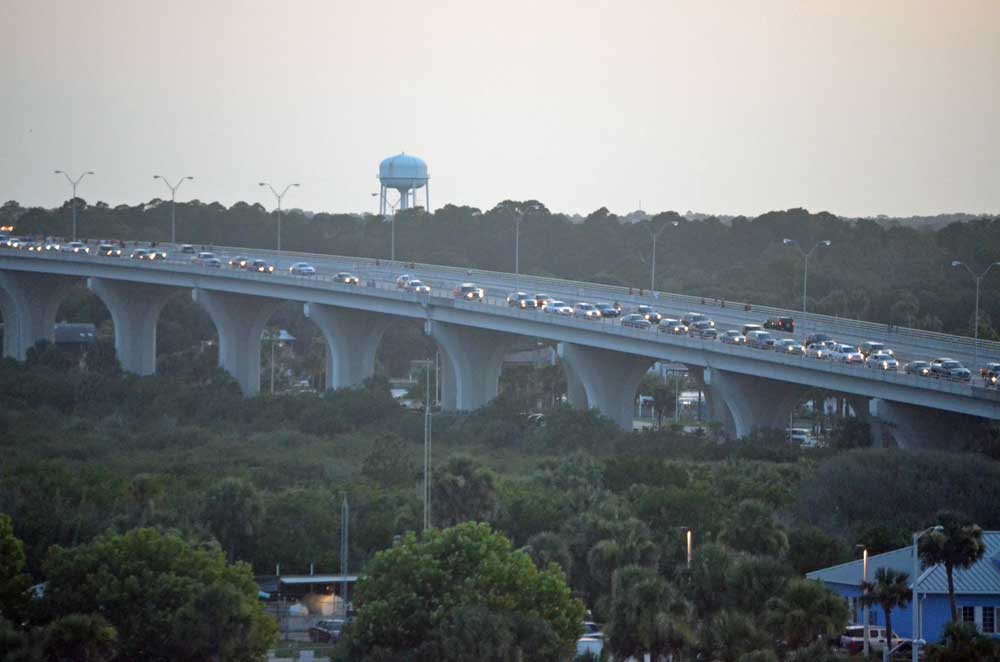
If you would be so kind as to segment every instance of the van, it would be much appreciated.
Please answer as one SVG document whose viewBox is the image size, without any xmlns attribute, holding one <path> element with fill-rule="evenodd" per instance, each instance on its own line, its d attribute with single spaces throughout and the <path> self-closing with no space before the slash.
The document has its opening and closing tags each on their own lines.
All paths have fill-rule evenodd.
<svg viewBox="0 0 1000 662">
<path fill-rule="evenodd" d="M 764 331 L 763 327 L 759 324 L 745 324 L 742 328 L 741 333 L 745 336 L 749 338 L 749 333 L 756 331 Z"/>
<path fill-rule="evenodd" d="M 866 341 L 860 345 L 858 349 L 865 358 L 867 358 L 871 355 L 880 353 L 893 354 L 892 350 L 887 348 L 882 342 L 870 341 Z"/>
</svg>

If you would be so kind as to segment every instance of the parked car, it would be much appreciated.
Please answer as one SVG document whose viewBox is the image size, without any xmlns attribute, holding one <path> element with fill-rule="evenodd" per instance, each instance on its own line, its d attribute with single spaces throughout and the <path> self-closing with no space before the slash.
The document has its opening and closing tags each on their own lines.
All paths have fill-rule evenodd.
<svg viewBox="0 0 1000 662">
<path fill-rule="evenodd" d="M 308 631 L 310 641 L 320 643 L 337 643 L 342 636 L 345 625 L 345 619 L 328 619 L 317 621 Z"/>
<path fill-rule="evenodd" d="M 405 289 L 410 280 L 414 277 L 408 274 L 402 274 L 395 279 L 396 287 L 401 289 Z"/>
<path fill-rule="evenodd" d="M 763 326 L 766 329 L 793 333 L 795 328 L 795 323 L 793 318 L 784 316 L 771 318 L 766 321 Z"/>
<path fill-rule="evenodd" d="M 983 380 L 986 387 L 997 387 L 998 383 L 1000 380 L 1000 362 L 989 362 L 980 368 L 980 376 Z"/>
<path fill-rule="evenodd" d="M 847 627 L 840 638 L 840 646 L 852 654 L 857 654 L 863 651 L 865 625 L 853 625 Z M 868 625 L 869 635 L 869 648 L 873 651 L 880 651 L 887 647 L 886 627 Z M 899 646 L 897 651 L 910 650 L 908 645 L 912 640 L 903 638 L 894 632 L 892 636 L 891 648 Z"/>
<path fill-rule="evenodd" d="M 483 301 L 485 293 L 482 288 L 473 283 L 463 283 L 454 289 L 453 293 L 454 297 L 470 301 Z"/>
<path fill-rule="evenodd" d="M 247 269 L 251 261 L 249 257 L 243 255 L 235 256 L 229 260 L 229 266 L 233 268 L 240 269 Z"/>
<path fill-rule="evenodd" d="M 308 263 L 304 262 L 296 262 L 289 267 L 289 273 L 296 275 L 315 275 L 316 271 L 315 267 Z"/>
<path fill-rule="evenodd" d="M 905 373 L 908 374 L 920 376 L 930 376 L 931 372 L 931 367 L 929 362 L 920 360 L 915 360 L 907 363 L 904 368 Z"/>
<path fill-rule="evenodd" d="M 865 361 L 867 367 L 877 369 L 889 371 L 897 371 L 899 366 L 898 362 L 893 355 L 886 353 L 875 353 L 869 355 Z"/>
<path fill-rule="evenodd" d="M 786 442 L 792 445 L 805 446 L 813 446 L 815 443 L 812 438 L 808 429 L 804 428 L 793 428 L 795 427 L 786 429 Z"/>
<path fill-rule="evenodd" d="M 652 324 L 658 324 L 663 318 L 662 314 L 654 310 L 651 306 L 645 304 L 637 306 L 636 312 L 643 315 Z"/>
<path fill-rule="evenodd" d="M 425 284 L 420 279 L 410 279 L 407 284 L 406 290 L 412 293 L 419 294 L 431 294 L 431 289 L 429 285 Z"/>
<path fill-rule="evenodd" d="M 601 319 L 601 312 L 592 304 L 585 302 L 579 302 L 574 305 L 574 317 L 590 320 L 597 320 Z"/>
<path fill-rule="evenodd" d="M 734 329 L 730 329 L 722 332 L 719 337 L 720 341 L 726 344 L 741 345 L 745 345 L 747 341 L 746 337 L 738 330 Z"/>
<path fill-rule="evenodd" d="M 779 339 L 774 342 L 774 350 L 781 353 L 792 355 L 805 355 L 805 348 L 794 339 Z"/>
<path fill-rule="evenodd" d="M 351 285 L 359 285 L 360 281 L 359 277 L 349 272 L 338 272 L 334 277 L 334 281 L 339 283 Z"/>
<path fill-rule="evenodd" d="M 511 307 L 516 307 L 522 309 L 533 309 L 537 308 L 537 302 L 534 298 L 523 292 L 515 292 L 508 295 L 507 300 L 507 305 Z"/>
<path fill-rule="evenodd" d="M 849 364 L 864 364 L 864 358 L 857 348 L 851 345 L 845 344 L 836 344 L 831 350 L 831 361 Z"/>
<path fill-rule="evenodd" d="M 90 247 L 79 241 L 73 241 L 63 246 L 62 251 L 79 254 L 90 254 Z"/>
<path fill-rule="evenodd" d="M 97 255 L 107 257 L 122 257 L 123 252 L 120 246 L 116 244 L 103 243 L 98 246 Z"/>
<path fill-rule="evenodd" d="M 871 341 L 862 342 L 858 349 L 866 359 L 873 354 L 885 354 L 894 355 L 893 351 L 885 346 L 885 344 L 881 342 Z"/>
<path fill-rule="evenodd" d="M 621 319 L 621 325 L 624 327 L 628 327 L 642 329 L 648 329 L 651 327 L 651 323 L 642 314 L 635 313 L 625 315 Z"/>
<path fill-rule="evenodd" d="M 661 318 L 658 324 L 658 331 L 678 335 L 687 335 L 688 329 L 679 319 L 669 318 Z"/>
<path fill-rule="evenodd" d="M 715 328 L 715 322 L 710 319 L 707 315 L 694 312 L 687 312 L 681 319 L 682 323 L 690 328 L 695 322 L 707 322 L 709 326 Z"/>
<path fill-rule="evenodd" d="M 572 316 L 574 313 L 574 309 L 563 301 L 553 300 L 548 302 L 542 312 L 567 316 Z"/>
<path fill-rule="evenodd" d="M 971 372 L 967 369 L 958 361 L 946 358 L 939 358 L 931 362 L 931 376 L 946 379 L 953 381 L 966 382 L 971 381 Z"/>
<path fill-rule="evenodd" d="M 260 273 L 273 274 L 275 270 L 275 267 L 262 259 L 253 259 L 249 266 L 248 270 Z"/>
<path fill-rule="evenodd" d="M 747 335 L 748 342 L 748 346 L 759 349 L 773 349 L 775 339 L 770 332 L 762 330 L 752 331 Z"/>
<path fill-rule="evenodd" d="M 614 318 L 619 317 L 621 313 L 620 308 L 608 303 L 595 303 L 594 305 L 601 314 L 601 317 L 606 318 Z"/>
</svg>

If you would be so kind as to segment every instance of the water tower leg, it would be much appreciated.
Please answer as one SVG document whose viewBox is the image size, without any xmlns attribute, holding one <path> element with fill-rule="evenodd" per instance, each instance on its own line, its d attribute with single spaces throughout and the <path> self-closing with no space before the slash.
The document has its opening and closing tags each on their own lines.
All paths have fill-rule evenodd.
<svg viewBox="0 0 1000 662">
<path fill-rule="evenodd" d="M 431 214 L 431 210 L 429 194 L 429 180 L 425 184 L 425 204 L 427 212 Z"/>
</svg>

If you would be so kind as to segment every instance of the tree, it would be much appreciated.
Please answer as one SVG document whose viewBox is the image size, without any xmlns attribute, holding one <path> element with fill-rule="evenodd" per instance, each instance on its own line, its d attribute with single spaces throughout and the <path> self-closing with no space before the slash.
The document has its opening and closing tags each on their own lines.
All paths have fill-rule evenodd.
<svg viewBox="0 0 1000 662">
<path fill-rule="evenodd" d="M 362 476 L 383 487 L 397 487 L 414 484 L 416 476 L 416 468 L 408 456 L 407 450 L 402 439 L 395 434 L 381 434 L 373 440 L 372 449 L 364 459 L 361 468 Z"/>
<path fill-rule="evenodd" d="M 749 499 L 743 501 L 738 505 L 729 522 L 719 536 L 719 541 L 731 549 L 757 554 L 780 556 L 788 551 L 788 538 L 782 529 L 774 520 L 772 511 L 762 502 Z"/>
<path fill-rule="evenodd" d="M 114 659 L 118 635 L 116 629 L 112 626 L 99 614 L 86 615 L 80 614 L 70 614 L 55 621 L 46 628 L 43 647 L 45 658 L 51 662 L 101 662 Z"/>
<path fill-rule="evenodd" d="M 374 555 L 354 592 L 357 617 L 343 643 L 354 659 L 372 659 L 423 650 L 425 659 L 434 659 L 427 642 L 441 641 L 460 628 L 462 622 L 496 623 L 504 620 L 512 631 L 530 633 L 529 640 L 543 645 L 538 650 L 516 638 L 512 640 L 526 660 L 542 660 L 567 655 L 582 632 L 583 604 L 571 596 L 562 571 L 554 565 L 539 571 L 526 553 L 515 551 L 504 535 L 493 532 L 487 524 L 467 522 L 445 530 L 429 530 L 420 540 L 412 533 L 393 546 Z"/>
<path fill-rule="evenodd" d="M 572 558 L 567 544 L 558 534 L 551 532 L 541 532 L 529 538 L 523 551 L 529 555 L 539 569 L 543 569 L 554 563 L 560 567 L 564 572 L 568 572 L 572 563 Z"/>
<path fill-rule="evenodd" d="M 457 457 L 449 460 L 444 467 L 434 473 L 432 488 L 432 513 L 435 523 L 444 528 L 467 521 L 491 521 L 495 515 L 497 506 L 497 475 L 477 461 L 466 457 Z"/>
<path fill-rule="evenodd" d="M 926 649 L 927 662 L 995 662 L 1000 656 L 1000 644 L 989 637 L 979 632 L 974 624 L 953 622 L 946 623 L 944 630 L 942 643 L 938 645 L 929 645 Z"/>
<path fill-rule="evenodd" d="M 847 623 L 849 615 L 847 606 L 843 599 L 818 582 L 798 578 L 788 582 L 781 596 L 769 600 L 766 609 L 766 619 L 776 637 L 783 638 L 792 650 L 814 643 L 819 637 L 835 635 L 843 630 Z"/>
<path fill-rule="evenodd" d="M 821 568 L 833 566 L 850 560 L 850 551 L 845 543 L 841 540 L 828 535 L 817 527 L 807 526 L 792 530 L 788 535 L 789 545 L 788 561 L 797 573 L 802 574 Z"/>
<path fill-rule="evenodd" d="M 904 608 L 908 605 L 911 599 L 911 593 L 908 583 L 910 578 L 908 573 L 898 571 L 891 568 L 881 567 L 876 570 L 874 581 L 862 583 L 862 594 L 860 600 L 863 605 L 881 607 L 885 616 L 887 639 L 891 639 L 893 631 L 891 623 L 891 614 L 893 610 Z"/>
<path fill-rule="evenodd" d="M 270 647 L 277 629 L 276 623 L 268 616 L 261 617 L 261 609 L 257 603 L 244 599 L 240 589 L 230 584 L 214 583 L 204 587 L 176 612 L 173 619 L 173 647 L 175 658 L 199 662 L 214 662 L 231 661 L 252 662 L 260 659 L 262 653 Z"/>
<path fill-rule="evenodd" d="M 7 515 L 0 512 L 0 617 L 20 625 L 28 603 L 27 591 L 31 583 L 31 577 L 23 572 L 26 564 L 26 558 L 21 540 L 14 536 L 12 519 Z"/>
<path fill-rule="evenodd" d="M 633 565 L 624 567 L 616 571 L 614 597 L 610 611 L 611 616 L 606 629 L 609 650 L 619 659 L 633 658 L 640 659 L 647 653 L 655 661 L 670 655 L 676 660 L 683 650 L 693 643 L 694 633 L 689 622 L 690 608 L 654 570 Z"/>
<path fill-rule="evenodd" d="M 942 530 L 933 530 L 921 537 L 917 548 L 924 566 L 943 565 L 947 576 L 951 617 L 952 622 L 959 622 L 954 588 L 954 568 L 968 569 L 982 558 L 985 552 L 985 544 L 982 539 L 982 529 L 965 515 L 954 511 L 940 511 L 935 518 Z"/>
<path fill-rule="evenodd" d="M 252 485 L 238 479 L 228 478 L 209 489 L 205 495 L 202 518 L 211 533 L 219 542 L 226 554 L 227 560 L 231 563 L 238 559 L 246 561 L 252 560 L 254 542 L 259 532 L 263 509 L 259 493 Z"/>
<path fill-rule="evenodd" d="M 246 651 L 246 655 L 227 658 L 241 662 L 259 658 L 276 639 L 276 625 L 258 604 L 258 588 L 247 565 L 227 565 L 220 550 L 193 546 L 175 534 L 161 534 L 151 529 L 136 529 L 121 535 L 104 535 L 88 544 L 69 549 L 56 546 L 51 549 L 45 568 L 48 581 L 40 609 L 54 619 L 74 614 L 100 614 L 118 631 L 118 654 L 120 658 L 164 662 L 178 659 L 178 652 L 195 641 L 201 644 L 198 653 L 209 648 Z M 198 608 L 207 604 L 203 596 L 211 590 L 210 595 L 224 594 L 225 600 L 215 601 L 208 623 L 252 622 L 255 636 L 247 638 L 245 629 L 214 628 L 207 632 L 204 625 L 189 618 L 193 604 Z"/>
<path fill-rule="evenodd" d="M 770 645 L 767 634 L 756 626 L 752 618 L 748 615 L 737 611 L 723 610 L 702 623 L 699 635 L 699 648 L 709 653 L 711 659 L 717 659 L 723 662 L 737 662 L 742 656 L 767 649 Z"/>
</svg>

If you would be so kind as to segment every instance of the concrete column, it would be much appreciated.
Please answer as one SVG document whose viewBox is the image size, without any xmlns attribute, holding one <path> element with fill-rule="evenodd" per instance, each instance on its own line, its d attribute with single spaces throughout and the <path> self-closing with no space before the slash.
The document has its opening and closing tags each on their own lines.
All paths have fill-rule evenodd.
<svg viewBox="0 0 1000 662">
<path fill-rule="evenodd" d="M 396 319 L 387 315 L 314 303 L 304 303 L 304 314 L 315 322 L 325 336 L 327 351 L 326 385 L 329 390 L 357 386 L 374 375 L 376 352 L 385 331 Z"/>
<path fill-rule="evenodd" d="M 260 366 L 261 336 L 267 322 L 281 302 L 269 298 L 199 289 L 192 291 L 193 300 L 203 306 L 215 324 L 219 339 L 219 365 L 236 379 L 245 395 L 256 395 L 260 389 Z"/>
<path fill-rule="evenodd" d="M 87 280 L 87 287 L 98 296 L 109 310 L 114 326 L 115 350 L 123 370 L 141 375 L 154 374 L 156 367 L 156 332 L 159 315 L 168 299 L 179 291 L 177 288 L 92 277 Z"/>
<path fill-rule="evenodd" d="M 875 399 L 877 418 L 870 418 L 875 446 L 885 444 L 911 450 L 963 450 L 981 419 L 966 415 L 881 399 Z"/>
<path fill-rule="evenodd" d="M 442 351 L 442 406 L 445 410 L 470 411 L 480 408 L 498 395 L 499 380 L 504 358 L 520 336 L 429 320 L 425 323 L 425 332 L 435 340 Z"/>
<path fill-rule="evenodd" d="M 740 438 L 750 435 L 755 428 L 760 429 L 775 428 L 784 430 L 788 426 L 789 416 L 806 389 L 799 385 L 781 381 L 729 372 L 713 368 L 706 368 L 704 372 L 705 381 L 716 395 L 724 401 L 732 417 L 735 435 Z"/>
<path fill-rule="evenodd" d="M 4 356 L 24 360 L 29 349 L 40 340 L 54 341 L 54 327 L 59 306 L 69 290 L 82 280 L 77 278 L 47 274 L 13 271 L 0 271 L 0 305 L 4 318 Z"/>
<path fill-rule="evenodd" d="M 654 363 L 654 359 L 608 350 L 594 348 L 563 342 L 558 347 L 559 357 L 567 368 L 567 374 L 575 376 L 585 391 L 587 405 L 598 410 L 626 430 L 633 429 L 635 394 L 639 381 Z"/>
<path fill-rule="evenodd" d="M 589 408 L 586 390 L 580 377 L 575 371 L 572 365 L 567 362 L 561 362 L 566 376 L 567 388 L 567 399 L 570 405 L 579 409 L 585 409 Z"/>
</svg>

